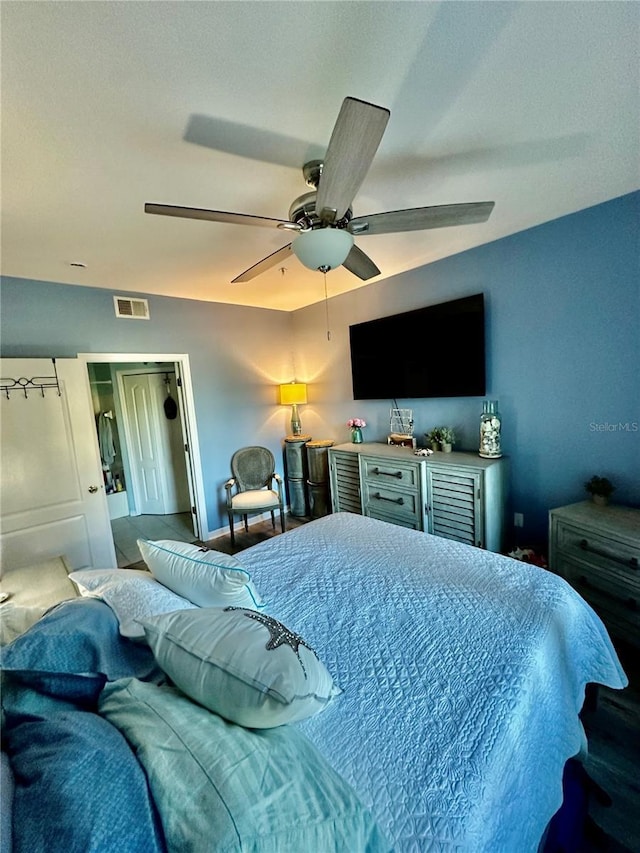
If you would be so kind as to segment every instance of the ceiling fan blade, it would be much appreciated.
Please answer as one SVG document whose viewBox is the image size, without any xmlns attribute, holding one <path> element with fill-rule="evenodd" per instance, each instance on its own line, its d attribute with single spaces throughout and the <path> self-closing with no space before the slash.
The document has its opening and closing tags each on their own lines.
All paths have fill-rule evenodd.
<svg viewBox="0 0 640 853">
<path fill-rule="evenodd" d="M 260 261 L 233 279 L 231 283 L 237 283 L 246 282 L 251 280 L 275 265 L 280 262 L 286 261 L 292 254 L 292 244 L 288 244 L 278 250 Z"/>
<path fill-rule="evenodd" d="M 343 102 L 329 142 L 317 191 L 316 211 L 324 221 L 331 222 L 341 219 L 351 204 L 367 173 L 384 133 L 390 114 L 389 110 L 348 96 Z"/>
<path fill-rule="evenodd" d="M 356 235 L 380 234 L 472 224 L 487 221 L 496 202 L 486 202 L 468 203 L 434 206 L 393 211 L 354 218 L 348 223 L 347 230 Z"/>
<path fill-rule="evenodd" d="M 375 276 L 380 274 L 380 271 L 372 260 L 361 250 L 354 244 L 343 264 L 344 267 L 362 280 L 367 280 Z"/>
<path fill-rule="evenodd" d="M 184 218 L 211 221 L 230 224 L 249 225 L 264 227 L 273 227 L 288 230 L 300 231 L 300 226 L 290 221 L 229 212 L 152 203 L 145 203 L 145 213 L 156 214 Z"/>
</svg>

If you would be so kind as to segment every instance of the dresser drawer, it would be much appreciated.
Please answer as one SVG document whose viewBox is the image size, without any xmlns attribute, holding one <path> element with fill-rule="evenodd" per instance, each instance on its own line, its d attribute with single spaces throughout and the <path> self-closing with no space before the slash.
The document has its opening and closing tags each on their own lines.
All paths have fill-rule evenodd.
<svg viewBox="0 0 640 853">
<path fill-rule="evenodd" d="M 368 517 L 374 518 L 378 520 L 387 522 L 399 526 L 419 531 L 423 530 L 422 522 L 420 518 L 416 516 L 409 516 L 395 515 L 385 512 L 383 507 L 371 506 L 367 513 Z"/>
<path fill-rule="evenodd" d="M 360 460 L 361 472 L 361 479 L 366 482 L 381 487 L 392 485 L 402 487 L 403 490 L 410 489 L 418 490 L 420 485 L 420 469 L 418 464 L 403 460 L 390 459 L 386 460 L 373 457 L 362 456 Z"/>
<path fill-rule="evenodd" d="M 366 481 L 363 485 L 363 504 L 365 515 L 378 518 L 384 516 L 384 520 L 395 519 L 401 524 L 401 520 L 417 520 L 419 530 L 421 527 L 421 511 L 419 494 L 408 491 L 401 491 L 386 487 L 384 483 L 373 483 Z"/>
<path fill-rule="evenodd" d="M 572 557 L 589 564 L 608 574 L 617 575 L 626 583 L 634 582 L 640 586 L 640 545 L 610 537 L 595 531 L 577 527 L 563 521 L 558 521 L 556 529 L 556 546 L 558 557 Z"/>
<path fill-rule="evenodd" d="M 597 573 L 581 562 L 570 558 L 560 557 L 558 564 L 559 572 L 597 612 L 611 631 L 631 642 L 640 643 L 640 586 L 622 585 L 617 575 L 603 571 Z"/>
</svg>

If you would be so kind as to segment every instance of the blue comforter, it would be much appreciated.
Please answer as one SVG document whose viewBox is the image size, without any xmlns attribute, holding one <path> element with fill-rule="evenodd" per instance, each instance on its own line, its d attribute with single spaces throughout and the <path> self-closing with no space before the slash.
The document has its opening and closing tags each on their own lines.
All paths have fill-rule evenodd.
<svg viewBox="0 0 640 853">
<path fill-rule="evenodd" d="M 359 794 L 401 853 L 456 851 L 499 853 L 536 851 L 547 824 L 562 802 L 562 773 L 565 762 L 584 748 L 584 733 L 578 716 L 588 681 L 623 688 L 627 682 L 605 628 L 595 613 L 564 580 L 540 568 L 463 544 L 356 515 L 339 512 L 243 551 L 239 557 L 268 603 L 271 612 L 310 642 L 344 692 L 326 712 L 303 722 L 299 726 Z"/>
<path fill-rule="evenodd" d="M 268 602 L 269 611 L 312 645 L 343 692 L 326 711 L 301 723 L 266 732 L 249 732 L 219 719 L 166 684 L 147 647 L 121 637 L 114 615 L 104 603 L 87 598 L 62 604 L 2 651 L 4 742 L 15 776 L 17 851 L 59 853 L 173 851 L 254 851 L 258 853 L 425 853 L 432 851 L 506 853 L 536 851 L 545 827 L 561 802 L 562 766 L 585 745 L 579 714 L 588 681 L 622 688 L 627 682 L 601 620 L 563 580 L 538 568 L 474 548 L 358 516 L 337 513 L 243 551 L 241 561 Z"/>
</svg>

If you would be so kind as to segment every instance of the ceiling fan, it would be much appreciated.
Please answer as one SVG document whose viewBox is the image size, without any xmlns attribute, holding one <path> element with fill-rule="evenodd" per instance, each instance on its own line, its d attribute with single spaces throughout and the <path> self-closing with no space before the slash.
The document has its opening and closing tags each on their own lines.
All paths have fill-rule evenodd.
<svg viewBox="0 0 640 853">
<path fill-rule="evenodd" d="M 331 136 L 324 160 L 312 160 L 303 166 L 303 176 L 311 191 L 295 199 L 290 208 L 288 220 L 221 211 L 152 203 L 145 203 L 146 213 L 234 224 L 274 228 L 297 233 L 294 240 L 258 262 L 235 278 L 232 283 L 246 282 L 287 259 L 293 252 L 307 268 L 326 272 L 341 265 L 364 281 L 380 274 L 378 267 L 354 242 L 354 236 L 421 230 L 483 222 L 488 220 L 495 202 L 477 202 L 414 208 L 353 217 L 351 205 L 370 167 L 383 135 L 390 115 L 389 110 L 349 96 L 343 102 Z"/>
</svg>

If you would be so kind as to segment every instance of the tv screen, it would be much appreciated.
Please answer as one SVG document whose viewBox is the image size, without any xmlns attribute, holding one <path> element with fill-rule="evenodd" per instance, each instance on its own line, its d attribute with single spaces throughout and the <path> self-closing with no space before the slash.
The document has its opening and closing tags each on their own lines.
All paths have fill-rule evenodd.
<svg viewBox="0 0 640 853">
<path fill-rule="evenodd" d="M 483 293 L 349 326 L 353 392 L 354 400 L 412 398 L 481 396 L 485 395 L 485 330 Z"/>
</svg>

